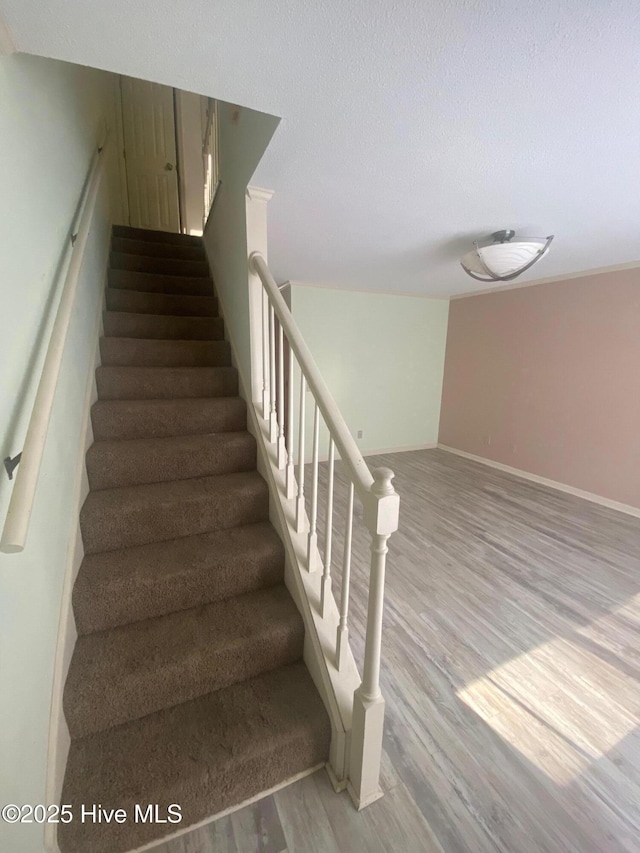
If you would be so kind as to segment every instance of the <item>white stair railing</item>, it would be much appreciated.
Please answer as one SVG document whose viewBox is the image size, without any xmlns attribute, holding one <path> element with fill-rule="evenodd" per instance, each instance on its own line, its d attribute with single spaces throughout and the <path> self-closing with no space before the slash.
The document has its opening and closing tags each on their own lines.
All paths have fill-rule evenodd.
<svg viewBox="0 0 640 853">
<path fill-rule="evenodd" d="M 398 528 L 399 498 L 392 485 L 393 472 L 387 468 L 369 469 L 331 395 L 262 255 L 255 251 L 250 257 L 250 271 L 259 277 L 263 290 L 261 321 L 252 325 L 252 347 L 262 354 L 262 413 L 269 442 L 274 446 L 277 467 L 286 472 L 285 496 L 295 508 L 292 533 L 307 533 L 306 570 L 310 573 L 321 571 L 319 615 L 324 620 L 331 602 L 340 612 L 330 666 L 340 671 L 345 667 L 349 646 L 349 607 L 354 495 L 362 502 L 364 522 L 371 535 L 371 557 L 362 684 L 354 691 L 348 762 L 348 787 L 357 806 L 361 808 L 380 797 L 379 780 L 384 718 L 384 701 L 380 688 L 380 671 L 385 572 L 388 538 Z M 332 564 L 334 461 L 337 451 L 348 479 L 348 496 L 345 529 L 340 604 L 333 603 L 331 574 Z M 329 432 L 327 511 L 323 563 L 317 545 L 318 532 L 319 440 L 320 417 Z M 307 520 L 305 501 L 305 412 L 307 387 L 313 396 L 313 429 L 311 475 L 311 511 Z M 298 458 L 294 467 L 294 407 L 292 382 L 294 361 L 300 370 L 300 383 L 297 444 Z M 288 343 L 288 400 L 284 400 L 284 340 Z"/>
</svg>

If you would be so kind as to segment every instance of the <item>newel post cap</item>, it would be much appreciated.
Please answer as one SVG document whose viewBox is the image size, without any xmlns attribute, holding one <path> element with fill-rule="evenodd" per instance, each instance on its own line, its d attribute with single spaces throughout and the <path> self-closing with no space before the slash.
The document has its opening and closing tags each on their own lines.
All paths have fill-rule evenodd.
<svg viewBox="0 0 640 853">
<path fill-rule="evenodd" d="M 378 468 L 371 471 L 374 481 L 364 513 L 365 523 L 372 534 L 383 535 L 389 535 L 398 529 L 399 515 L 399 503 L 400 499 L 392 484 L 394 473 L 390 468 Z"/>
<path fill-rule="evenodd" d="M 384 467 L 373 469 L 372 474 L 374 479 L 374 483 L 371 490 L 377 495 L 383 496 L 384 495 L 396 494 L 392 484 L 395 474 L 391 469 Z"/>
</svg>

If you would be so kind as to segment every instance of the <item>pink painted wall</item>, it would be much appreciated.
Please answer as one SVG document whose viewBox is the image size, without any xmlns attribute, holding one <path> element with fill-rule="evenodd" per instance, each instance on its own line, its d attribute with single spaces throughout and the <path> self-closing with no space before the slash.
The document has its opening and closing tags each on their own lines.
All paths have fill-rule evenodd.
<svg viewBox="0 0 640 853">
<path fill-rule="evenodd" d="M 601 274 L 453 300 L 450 306 L 439 439 L 440 443 L 636 507 L 640 507 L 640 268 Z"/>
</svg>

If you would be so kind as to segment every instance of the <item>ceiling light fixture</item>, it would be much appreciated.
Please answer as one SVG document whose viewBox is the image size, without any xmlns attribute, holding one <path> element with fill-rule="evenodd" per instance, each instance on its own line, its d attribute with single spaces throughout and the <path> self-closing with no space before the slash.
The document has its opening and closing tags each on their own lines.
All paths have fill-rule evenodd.
<svg viewBox="0 0 640 853">
<path fill-rule="evenodd" d="M 467 274 L 480 281 L 511 281 L 530 268 L 547 253 L 554 235 L 543 238 L 515 237 L 515 230 L 503 230 L 493 233 L 489 239 L 474 242 L 474 248 L 463 256 L 460 263 Z"/>
</svg>

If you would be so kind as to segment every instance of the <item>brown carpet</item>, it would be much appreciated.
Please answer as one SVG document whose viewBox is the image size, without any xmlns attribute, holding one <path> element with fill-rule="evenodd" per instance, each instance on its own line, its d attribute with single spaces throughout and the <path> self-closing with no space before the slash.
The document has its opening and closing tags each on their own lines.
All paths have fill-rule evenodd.
<svg viewBox="0 0 640 853">
<path fill-rule="evenodd" d="M 97 371 L 98 401 L 91 410 L 95 441 L 86 455 L 90 490 L 79 519 L 86 553 L 72 593 L 78 636 L 64 692 L 64 709 L 72 740 L 61 801 L 74 805 L 75 821 L 58 827 L 61 853 L 122 853 L 233 806 L 327 759 L 331 728 L 324 708 L 302 660 L 304 633 L 302 620 L 284 585 L 284 548 L 268 520 L 268 489 L 256 469 L 256 442 L 246 429 L 246 405 L 237 395 L 238 386 L 200 239 L 116 226 L 113 236 L 101 366 Z M 158 805 L 162 817 L 173 802 L 182 806 L 182 824 L 136 822 L 134 805 Z M 80 821 L 80 806 L 94 804 L 127 810 L 126 823 Z"/>
</svg>

